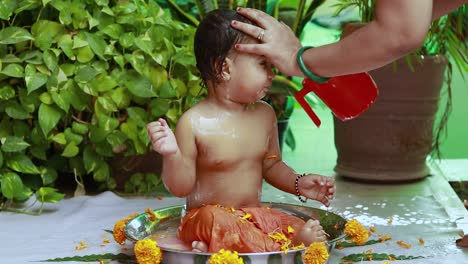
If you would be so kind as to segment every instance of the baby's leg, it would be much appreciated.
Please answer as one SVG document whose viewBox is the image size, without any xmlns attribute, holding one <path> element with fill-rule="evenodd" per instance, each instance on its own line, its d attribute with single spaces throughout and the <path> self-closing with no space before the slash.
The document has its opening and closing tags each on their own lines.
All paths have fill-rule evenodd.
<svg viewBox="0 0 468 264">
<path fill-rule="evenodd" d="M 324 242 L 328 239 L 326 239 L 326 234 L 319 222 L 320 221 L 309 219 L 304 225 L 295 235 L 293 238 L 293 242 L 296 246 L 302 243 L 307 247 L 310 243 L 315 242 Z"/>
<path fill-rule="evenodd" d="M 192 244 L 192 251 L 199 252 L 206 252 L 208 251 L 208 247 L 205 242 L 199 241 L 193 241 Z"/>
</svg>

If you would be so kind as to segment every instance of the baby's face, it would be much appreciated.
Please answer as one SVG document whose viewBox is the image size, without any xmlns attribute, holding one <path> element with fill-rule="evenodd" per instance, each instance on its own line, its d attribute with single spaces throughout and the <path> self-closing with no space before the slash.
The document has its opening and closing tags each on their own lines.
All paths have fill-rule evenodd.
<svg viewBox="0 0 468 264">
<path fill-rule="evenodd" d="M 233 60 L 230 71 L 231 75 L 230 81 L 235 85 L 231 87 L 235 87 L 232 96 L 235 96 L 236 101 L 243 103 L 252 103 L 264 97 L 271 86 L 274 75 L 271 63 L 263 56 L 244 53 L 237 53 Z"/>
</svg>

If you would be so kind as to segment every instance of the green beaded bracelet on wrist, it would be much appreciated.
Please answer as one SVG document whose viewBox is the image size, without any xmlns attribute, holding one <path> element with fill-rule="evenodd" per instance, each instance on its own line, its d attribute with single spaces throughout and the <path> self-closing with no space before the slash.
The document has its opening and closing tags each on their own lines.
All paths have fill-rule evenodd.
<svg viewBox="0 0 468 264">
<path fill-rule="evenodd" d="M 306 67 L 304 62 L 302 56 L 305 50 L 312 48 L 314 48 L 311 46 L 304 46 L 300 48 L 297 54 L 297 62 L 299 66 L 299 67 L 306 77 L 318 83 L 322 83 L 326 82 L 331 78 L 322 77 L 314 74 Z"/>
</svg>

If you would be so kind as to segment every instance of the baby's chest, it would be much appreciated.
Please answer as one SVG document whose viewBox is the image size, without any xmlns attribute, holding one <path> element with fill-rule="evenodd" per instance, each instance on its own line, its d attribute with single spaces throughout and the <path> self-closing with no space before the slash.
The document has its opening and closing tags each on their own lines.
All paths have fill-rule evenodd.
<svg viewBox="0 0 468 264">
<path fill-rule="evenodd" d="M 225 130 L 226 134 L 222 134 L 201 136 L 197 138 L 197 154 L 199 162 L 207 166 L 213 166 L 221 168 L 230 168 L 233 166 L 237 166 L 245 161 L 250 162 L 257 162 L 263 158 L 267 150 L 268 142 L 268 138 L 265 133 L 259 133 L 255 134 L 251 133 L 247 134 L 241 133 L 230 133 Z"/>
</svg>

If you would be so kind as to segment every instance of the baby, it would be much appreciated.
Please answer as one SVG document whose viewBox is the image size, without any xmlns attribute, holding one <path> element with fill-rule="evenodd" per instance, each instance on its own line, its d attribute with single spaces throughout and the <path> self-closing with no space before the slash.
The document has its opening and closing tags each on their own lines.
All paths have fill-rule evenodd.
<svg viewBox="0 0 468 264">
<path fill-rule="evenodd" d="M 270 208 L 261 207 L 260 202 L 263 179 L 277 188 L 290 193 L 319 201 L 328 206 L 335 191 L 333 178 L 311 174 L 299 175 L 282 161 L 278 139 L 275 114 L 271 106 L 261 100 L 271 86 L 274 75 L 271 65 L 264 57 L 245 53 L 237 53 L 233 46 L 238 43 L 253 43 L 258 41 L 229 26 L 232 20 L 251 22 L 247 19 L 230 10 L 214 10 L 206 15 L 199 25 L 195 35 L 194 48 L 198 68 L 209 92 L 207 97 L 182 115 L 178 122 L 174 134 L 164 119 L 149 123 L 147 129 L 154 150 L 163 156 L 162 178 L 166 187 L 174 196 L 186 197 L 187 215 L 183 218 L 179 231 L 179 239 L 192 245 L 193 250 L 205 252 L 216 252 L 223 248 L 240 252 L 263 252 L 280 250 L 281 246 L 279 242 L 271 237 L 275 233 L 283 233 L 294 245 L 307 244 L 313 242 L 326 240 L 325 233 L 317 220 L 310 220 L 305 222 L 301 219 Z"/>
</svg>

